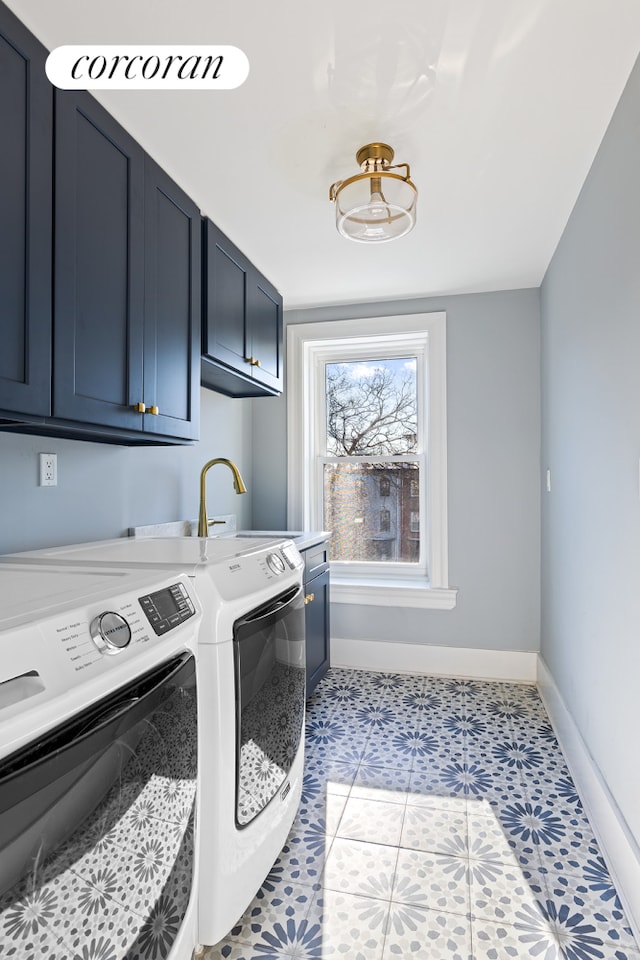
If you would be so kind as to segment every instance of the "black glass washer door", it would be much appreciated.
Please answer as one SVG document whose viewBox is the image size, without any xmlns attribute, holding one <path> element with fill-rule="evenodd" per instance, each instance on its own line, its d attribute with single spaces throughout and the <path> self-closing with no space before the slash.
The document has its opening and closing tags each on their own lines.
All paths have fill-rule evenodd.
<svg viewBox="0 0 640 960">
<path fill-rule="evenodd" d="M 305 691 L 305 637 L 303 596 L 301 588 L 295 587 L 244 617 L 234 625 L 234 649 L 236 676 L 236 724 L 238 733 L 236 783 L 236 825 L 244 828 L 266 807 L 285 781 L 298 751 L 303 734 Z"/>
<path fill-rule="evenodd" d="M 193 882 L 195 809 L 197 774 L 197 712 L 195 658 L 187 652 L 162 665 L 63 724 L 33 744 L 0 761 L 0 956 L 68 960 L 84 957 L 118 960 L 155 960 L 168 956 L 188 907 Z"/>
</svg>

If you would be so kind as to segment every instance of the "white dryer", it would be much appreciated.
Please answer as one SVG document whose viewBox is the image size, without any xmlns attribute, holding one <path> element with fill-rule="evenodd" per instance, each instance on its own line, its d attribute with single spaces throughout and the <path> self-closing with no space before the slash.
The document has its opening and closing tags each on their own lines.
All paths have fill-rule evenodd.
<svg viewBox="0 0 640 960">
<path fill-rule="evenodd" d="M 202 612 L 191 581 L 180 574 L 9 563 L 0 563 L 0 955 L 25 960 L 75 960 L 86 957 L 107 957 L 111 960 L 187 960 L 196 945 L 197 835 L 197 633 Z"/>
<path fill-rule="evenodd" d="M 166 568 L 180 571 L 191 579 L 203 609 L 198 646 L 201 803 L 198 938 L 202 944 L 215 944 L 228 933 L 259 889 L 283 847 L 299 805 L 304 771 L 305 637 L 302 579 L 303 561 L 293 542 L 285 540 L 222 537 L 218 538 L 124 538 L 19 555 L 58 563 L 113 564 L 135 571 Z"/>
</svg>

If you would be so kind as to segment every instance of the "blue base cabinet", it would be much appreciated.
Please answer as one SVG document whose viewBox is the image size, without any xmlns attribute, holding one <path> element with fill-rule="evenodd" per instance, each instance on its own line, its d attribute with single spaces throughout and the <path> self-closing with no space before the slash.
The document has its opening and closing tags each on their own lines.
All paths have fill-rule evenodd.
<svg viewBox="0 0 640 960">
<path fill-rule="evenodd" d="M 306 647 L 306 693 L 308 698 L 327 672 L 330 665 L 330 577 L 327 542 L 325 541 L 300 551 L 305 564 L 304 576 Z"/>
</svg>

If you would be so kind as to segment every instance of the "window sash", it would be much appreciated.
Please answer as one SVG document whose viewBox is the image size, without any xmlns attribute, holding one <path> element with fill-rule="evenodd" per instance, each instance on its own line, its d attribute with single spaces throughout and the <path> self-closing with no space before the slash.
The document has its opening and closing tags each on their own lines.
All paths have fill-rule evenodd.
<svg viewBox="0 0 640 960">
<path fill-rule="evenodd" d="M 418 561 L 396 560 L 363 561 L 359 560 L 331 560 L 335 579 L 358 577 L 369 579 L 428 578 L 428 549 L 425 518 L 428 486 L 428 475 L 426 457 L 428 410 L 428 363 L 427 338 L 423 333 L 420 337 L 366 338 L 366 342 L 335 341 L 314 352 L 312 389 L 314 398 L 314 427 L 310 440 L 313 459 L 316 465 L 310 476 L 311 525 L 313 529 L 324 528 L 324 466 L 328 463 L 399 463 L 414 462 L 419 465 L 419 508 L 422 522 Z M 415 452 L 395 455 L 341 456 L 327 455 L 326 364 L 362 360 L 416 359 L 417 442 Z"/>
<path fill-rule="evenodd" d="M 425 349 L 429 377 L 424 384 L 428 447 L 422 451 L 429 471 L 422 521 L 422 534 L 429 576 L 418 580 L 424 589 L 435 591 L 436 600 L 442 590 L 448 591 L 446 368 L 446 313 L 437 312 L 344 320 L 330 320 L 287 324 L 287 385 L 288 457 L 288 525 L 290 529 L 317 530 L 317 471 L 315 440 L 319 426 L 317 405 L 313 395 L 315 365 L 319 356 L 339 346 L 342 357 L 349 358 L 349 350 L 365 347 L 370 359 L 373 355 L 371 345 L 375 341 L 382 356 L 389 351 L 389 345 L 402 344 L 404 355 L 413 354 L 418 344 Z M 376 582 L 366 574 L 363 578 L 352 577 L 352 583 Z M 396 564 L 395 578 L 399 583 L 411 579 L 398 571 Z M 337 565 L 332 564 L 332 580 L 337 578 Z M 393 571 L 388 579 L 390 587 L 394 580 Z M 383 594 L 376 593 L 374 603 Z"/>
</svg>

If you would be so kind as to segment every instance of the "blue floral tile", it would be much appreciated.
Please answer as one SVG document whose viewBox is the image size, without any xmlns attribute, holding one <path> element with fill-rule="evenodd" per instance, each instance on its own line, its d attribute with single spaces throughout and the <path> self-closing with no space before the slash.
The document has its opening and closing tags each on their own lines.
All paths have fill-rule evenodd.
<svg viewBox="0 0 640 960">
<path fill-rule="evenodd" d="M 598 892 L 579 882 L 566 883 L 558 882 L 556 877 L 547 876 L 547 888 L 550 894 L 547 901 L 559 915 L 563 908 L 578 913 L 588 922 L 593 925 L 603 942 L 624 950 L 635 949 L 634 937 L 619 900 L 617 896 L 608 902 L 602 900 Z"/>
<path fill-rule="evenodd" d="M 292 828 L 292 832 L 299 833 L 310 824 L 323 823 L 328 836 L 335 835 L 347 801 L 347 796 L 342 794 L 328 793 L 323 799 L 300 807 Z"/>
<path fill-rule="evenodd" d="M 395 697 L 404 695 L 409 690 L 421 689 L 424 685 L 424 680 L 409 675 L 386 673 L 375 673 L 370 675 L 370 683 L 373 691 L 390 699 Z"/>
<path fill-rule="evenodd" d="M 306 757 L 302 791 L 302 803 L 307 804 L 313 800 L 320 799 L 328 793 L 348 794 L 357 773 L 359 764 L 359 759 L 337 760 L 331 757 Z"/>
<path fill-rule="evenodd" d="M 231 935 L 235 940 L 242 943 L 251 944 L 258 940 L 264 932 L 269 930 L 284 919 L 293 919 L 298 926 L 308 915 L 314 895 L 314 887 L 285 883 L 275 886 L 269 885 L 270 889 L 263 886 L 232 930 Z"/>
<path fill-rule="evenodd" d="M 332 845 L 323 877 L 324 888 L 379 899 L 389 899 L 398 857 L 398 848 L 379 844 L 336 838 Z"/>
<path fill-rule="evenodd" d="M 366 799 L 376 799 L 390 802 L 406 804 L 410 780 L 410 771 L 387 767 L 371 766 L 362 762 L 359 767 L 351 789 L 351 796 Z"/>
<path fill-rule="evenodd" d="M 591 918 L 583 913 L 579 906 L 564 904 L 559 905 L 551 900 L 547 900 L 536 910 L 525 905 L 516 912 L 516 926 L 521 942 L 529 943 L 531 952 L 542 953 L 547 946 L 559 944 L 564 960 L 600 960 L 608 954 L 607 947 L 601 936 L 602 930 L 600 926 L 591 922 Z"/>
<path fill-rule="evenodd" d="M 559 939 L 550 933 L 538 936 L 535 931 L 533 933 L 519 929 L 514 924 L 498 923 L 475 917 L 471 922 L 472 957 L 476 960 L 526 960 L 536 960 L 541 957 L 545 960 L 568 960 L 563 954 Z"/>
<path fill-rule="evenodd" d="M 406 738 L 404 737 L 398 742 L 395 737 L 382 733 L 377 733 L 370 736 L 361 757 L 361 763 L 368 766 L 386 767 L 410 771 L 413 764 L 413 753 L 410 747 L 406 747 Z"/>
<path fill-rule="evenodd" d="M 469 855 L 472 859 L 494 859 L 504 864 L 512 864 L 516 862 L 513 848 L 498 817 L 494 814 L 488 813 L 486 807 L 481 808 L 482 812 L 475 812 L 471 806 L 468 810 L 468 824 L 467 822 Z"/>
<path fill-rule="evenodd" d="M 433 805 L 431 798 L 458 800 L 464 804 L 470 795 L 480 795 L 491 786 L 491 781 L 485 777 L 487 772 L 483 769 L 468 771 L 464 759 L 438 758 L 431 762 L 423 764 L 411 771 L 408 803 L 420 805 L 425 803 L 429 806 Z M 470 783 L 474 789 L 470 791 Z M 447 803 L 444 808 L 452 805 Z"/>
<path fill-rule="evenodd" d="M 420 721 L 438 719 L 449 709 L 449 701 L 442 691 L 422 688 L 418 688 L 411 690 L 406 690 L 394 697 L 393 702 L 397 709 L 401 709 L 406 719 L 413 718 Z"/>
<path fill-rule="evenodd" d="M 400 848 L 398 857 L 396 875 L 392 892 L 392 900 L 415 906 L 420 906 L 437 911 L 456 914 L 466 917 L 469 913 L 469 879 L 468 862 L 464 857 L 404 849 Z"/>
<path fill-rule="evenodd" d="M 258 895 L 231 935 L 205 953 L 207 960 L 436 960 L 640 960 L 640 952 L 540 697 L 533 685 L 349 670 L 332 668 L 321 682 L 307 706 L 305 771 L 300 808 L 285 846 Z M 140 808 L 141 825 L 154 814 Z"/>
<path fill-rule="evenodd" d="M 472 917 L 516 926 L 518 919 L 516 915 L 526 905 L 531 912 L 542 915 L 542 904 L 545 899 L 546 889 L 542 883 L 529 872 L 510 865 L 479 861 L 471 871 L 470 886 L 470 911 Z"/>
<path fill-rule="evenodd" d="M 622 905 L 612 878 L 602 857 L 594 854 L 593 858 L 584 863 L 573 873 L 546 873 L 548 889 L 552 895 L 559 891 L 576 891 L 582 893 L 588 892 L 599 900 L 602 906 L 615 910 L 622 911 Z"/>
<path fill-rule="evenodd" d="M 365 752 L 367 745 L 367 735 L 348 735 L 332 738 L 330 734 L 323 740 L 323 733 L 315 734 L 313 741 L 307 743 L 305 747 L 305 754 L 311 760 L 317 760 L 321 762 L 354 764 L 358 766 Z"/>
<path fill-rule="evenodd" d="M 303 960 L 315 960 L 322 957 L 322 929 L 320 925 L 312 923 L 305 919 L 298 921 L 293 918 L 283 918 L 262 931 L 258 937 L 252 942 L 250 957 L 254 960 L 271 960 L 282 957 L 288 958 L 293 957 Z"/>
<path fill-rule="evenodd" d="M 449 852 L 451 840 L 458 842 L 461 856 L 468 856 L 467 820 L 466 811 L 460 812 L 410 805 L 406 808 L 402 831 L 400 847 L 429 852 Z"/>
<path fill-rule="evenodd" d="M 365 798 L 359 798 L 351 795 L 346 804 L 337 832 L 337 836 L 347 839 L 365 841 L 397 847 L 399 845 L 404 816 L 404 809 L 403 805 Z"/>
<path fill-rule="evenodd" d="M 322 951 L 319 956 L 328 958 L 335 957 L 341 960 L 381 960 L 391 903 L 385 900 L 377 899 L 327 889 L 318 894 L 312 906 L 309 921 L 317 923 L 322 931 Z"/>
<path fill-rule="evenodd" d="M 404 960 L 411 957 L 421 960 L 426 956 L 431 960 L 470 960 L 471 954 L 470 926 L 458 916 L 392 902 L 389 918 L 390 929 L 385 941 L 383 960 Z"/>
<path fill-rule="evenodd" d="M 406 724 L 406 720 L 395 708 L 379 703 L 371 703 L 361 705 L 355 710 L 353 715 L 361 730 L 371 733 L 393 729 L 397 726 L 402 726 Z"/>
<path fill-rule="evenodd" d="M 322 844 L 316 846 L 303 844 L 299 838 L 294 837 L 291 842 L 286 843 L 268 875 L 266 882 L 273 884 L 290 882 L 299 885 L 312 886 L 320 881 L 325 865 L 325 861 L 331 846 L 332 838 L 325 839 Z"/>
</svg>

